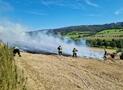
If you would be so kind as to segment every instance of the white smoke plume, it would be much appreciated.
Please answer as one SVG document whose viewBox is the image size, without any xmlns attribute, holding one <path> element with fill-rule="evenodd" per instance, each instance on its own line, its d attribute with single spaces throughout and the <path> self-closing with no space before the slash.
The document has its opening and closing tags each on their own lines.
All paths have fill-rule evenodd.
<svg viewBox="0 0 123 90">
<path fill-rule="evenodd" d="M 69 43 L 68 44 L 69 39 L 65 38 L 63 39 L 65 40 L 61 40 L 60 38 L 49 35 L 48 35 L 45 33 L 44 32 L 36 34 L 37 35 L 31 35 L 31 36 L 26 33 L 26 32 L 28 28 L 25 27 L 20 24 L 18 24 L 10 22 L 3 22 L 5 23 L 0 23 L 0 40 L 1 40 L 6 43 L 8 43 L 9 46 L 17 46 L 22 49 L 24 50 L 37 51 L 43 51 L 53 53 L 57 53 L 57 48 L 60 44 L 62 46 L 63 50 L 63 51 L 65 54 L 69 54 L 72 55 L 72 49 L 74 48 L 78 49 L 78 55 L 83 57 L 84 56 L 89 58 L 93 58 L 102 59 L 103 57 L 104 52 L 97 52 L 90 50 L 89 49 L 86 45 L 86 41 L 85 40 L 81 40 L 81 45 L 76 45 L 73 40 Z"/>
</svg>

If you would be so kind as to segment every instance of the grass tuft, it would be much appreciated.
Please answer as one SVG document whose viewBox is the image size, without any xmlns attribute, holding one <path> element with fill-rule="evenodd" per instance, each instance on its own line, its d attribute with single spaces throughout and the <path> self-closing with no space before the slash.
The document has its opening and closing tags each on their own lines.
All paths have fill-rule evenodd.
<svg viewBox="0 0 123 90">
<path fill-rule="evenodd" d="M 1 45 L 3 46 L 0 45 L 0 90 L 26 90 L 26 80 L 24 76 L 23 71 L 19 70 L 16 65 L 15 62 L 13 55 L 13 51 L 12 53 L 13 50 L 9 48 L 10 47 L 3 45 L 5 46 Z"/>
</svg>

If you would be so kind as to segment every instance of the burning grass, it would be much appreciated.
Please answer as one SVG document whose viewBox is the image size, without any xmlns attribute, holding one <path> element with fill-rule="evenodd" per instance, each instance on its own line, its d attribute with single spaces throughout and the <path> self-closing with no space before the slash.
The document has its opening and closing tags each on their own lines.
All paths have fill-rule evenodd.
<svg viewBox="0 0 123 90">
<path fill-rule="evenodd" d="M 13 56 L 12 49 L 11 49 L 6 46 L 0 45 L 0 90 L 26 90 L 26 85 L 25 87 L 26 83 L 26 80 L 23 73 L 24 73 L 24 72 L 18 69 L 15 63 L 14 57 Z"/>
</svg>

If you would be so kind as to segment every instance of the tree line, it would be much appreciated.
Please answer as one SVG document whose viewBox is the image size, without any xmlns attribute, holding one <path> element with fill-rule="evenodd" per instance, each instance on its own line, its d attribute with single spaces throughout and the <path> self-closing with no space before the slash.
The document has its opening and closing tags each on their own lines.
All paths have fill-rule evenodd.
<svg viewBox="0 0 123 90">
<path fill-rule="evenodd" d="M 115 40 L 116 39 L 108 40 L 102 39 L 104 40 L 98 39 L 94 39 L 96 40 L 86 40 L 86 44 L 91 47 L 99 47 L 112 48 L 123 48 L 123 39 Z"/>
</svg>

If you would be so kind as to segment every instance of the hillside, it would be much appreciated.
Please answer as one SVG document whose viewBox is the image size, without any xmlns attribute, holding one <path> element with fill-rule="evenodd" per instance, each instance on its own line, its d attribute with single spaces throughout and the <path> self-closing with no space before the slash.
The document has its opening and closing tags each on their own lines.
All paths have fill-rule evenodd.
<svg viewBox="0 0 123 90">
<path fill-rule="evenodd" d="M 116 62 L 109 61 L 111 60 L 105 61 L 100 61 L 92 59 L 78 58 L 74 58 L 61 56 L 53 55 L 32 54 L 27 53 L 23 53 L 21 58 L 16 56 L 15 58 L 16 62 L 16 63 L 20 68 L 24 69 L 25 74 L 28 78 L 27 84 L 28 90 L 123 90 L 123 61 L 119 60 L 114 61 Z"/>
<path fill-rule="evenodd" d="M 65 35 L 71 32 L 83 32 L 90 33 L 90 35 L 94 34 L 100 31 L 108 29 L 123 29 L 123 22 L 116 22 L 118 23 L 114 23 L 99 25 L 85 25 L 73 26 L 60 28 L 54 29 L 39 30 L 38 31 L 30 32 L 29 31 L 30 34 L 34 33 L 38 33 L 44 31 L 48 31 L 48 33 L 57 34 Z"/>
<path fill-rule="evenodd" d="M 115 40 L 119 39 L 123 39 L 123 29 L 108 29 L 101 31 L 96 33 L 96 34 L 89 36 L 86 38 L 93 39 L 103 39 L 110 40 L 115 39 Z"/>
<path fill-rule="evenodd" d="M 109 30 L 104 30 L 99 32 L 95 34 L 95 37 L 123 37 L 123 29 L 107 29 Z"/>
<path fill-rule="evenodd" d="M 115 38 L 118 39 L 122 39 L 123 37 L 123 22 L 116 22 L 118 23 L 114 23 L 99 25 L 87 25 L 73 26 L 60 28 L 54 29 L 36 30 L 38 31 L 36 31 L 28 32 L 29 35 L 35 36 L 39 33 L 46 32 L 44 33 L 55 35 L 53 36 L 57 35 L 60 35 L 69 37 L 74 40 L 78 40 L 84 37 L 84 38 L 89 39 L 107 39 L 108 36 L 110 40 Z"/>
</svg>

